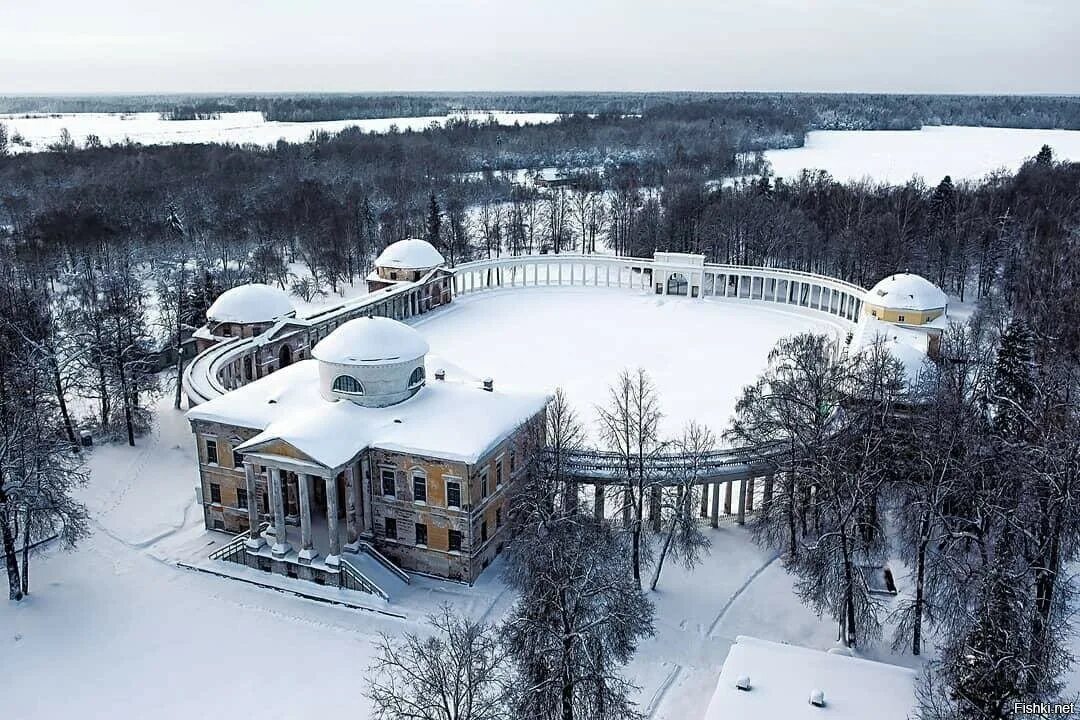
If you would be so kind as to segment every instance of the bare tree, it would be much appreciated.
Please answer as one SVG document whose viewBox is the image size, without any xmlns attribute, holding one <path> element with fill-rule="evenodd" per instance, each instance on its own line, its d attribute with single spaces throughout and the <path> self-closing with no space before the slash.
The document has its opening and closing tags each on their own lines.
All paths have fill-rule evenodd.
<svg viewBox="0 0 1080 720">
<path fill-rule="evenodd" d="M 654 504 L 658 501 L 661 487 L 660 478 L 655 475 L 653 461 L 666 447 L 659 437 L 659 425 L 662 415 L 653 383 L 644 368 L 634 372 L 623 371 L 609 391 L 609 405 L 597 408 L 601 437 L 605 444 L 620 457 L 623 502 L 622 513 L 624 529 L 631 536 L 631 566 L 634 578 L 640 585 L 643 560 L 649 551 L 648 544 L 643 542 L 644 524 L 644 510 L 647 494 Z"/>
<path fill-rule="evenodd" d="M 510 717 L 507 698 L 509 683 L 505 667 L 506 657 L 491 626 L 464 617 L 449 604 L 444 604 L 438 612 L 427 617 L 434 634 L 425 636 L 409 632 L 398 638 L 382 634 L 376 642 L 377 657 L 370 667 L 370 679 L 366 694 L 373 702 L 376 720 L 500 720 Z"/>
<path fill-rule="evenodd" d="M 544 197 L 544 210 L 548 239 L 548 249 L 556 254 L 562 251 L 567 240 L 567 228 L 569 212 L 569 202 L 565 188 L 561 186 L 554 188 L 549 188 Z"/>
<path fill-rule="evenodd" d="M 685 427 L 681 436 L 675 444 L 679 452 L 687 460 L 673 486 L 665 487 L 664 496 L 666 500 L 663 507 L 664 523 L 663 534 L 650 589 L 655 590 L 666 559 L 669 553 L 689 571 L 700 561 L 702 554 L 708 551 L 711 542 L 692 512 L 704 487 L 701 483 L 707 458 L 715 446 L 715 437 L 707 427 L 691 420 Z"/>
<path fill-rule="evenodd" d="M 612 527 L 585 514 L 560 512 L 542 523 L 526 523 L 527 531 L 516 535 L 509 548 L 504 578 L 519 594 L 500 631 L 518 673 L 513 716 L 542 720 L 628 720 L 638 717 L 629 695 L 635 688 L 620 675 L 619 668 L 631 660 L 640 639 L 653 635 L 653 608 L 630 574 L 629 562 Z"/>
</svg>

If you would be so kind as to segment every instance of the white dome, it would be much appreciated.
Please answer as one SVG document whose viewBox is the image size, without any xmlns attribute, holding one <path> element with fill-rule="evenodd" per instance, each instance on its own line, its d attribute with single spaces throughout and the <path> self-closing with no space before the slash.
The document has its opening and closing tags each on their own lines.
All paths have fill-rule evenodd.
<svg viewBox="0 0 1080 720">
<path fill-rule="evenodd" d="M 382 317 L 366 317 L 349 320 L 316 345 L 312 352 L 313 357 L 324 362 L 342 365 L 362 365 L 400 363 L 424 357 L 429 349 L 427 341 L 414 329 L 393 319 Z"/>
<path fill-rule="evenodd" d="M 234 287 L 222 293 L 208 309 L 206 315 L 211 322 L 227 322 L 245 324 L 268 322 L 296 312 L 287 294 L 279 288 L 257 283 Z"/>
<path fill-rule="evenodd" d="M 406 239 L 391 244 L 379 255 L 375 262 L 376 267 L 385 267 L 399 269 L 420 270 L 438 267 L 445 264 L 445 259 L 433 245 L 426 241 L 419 239 Z"/>
<path fill-rule="evenodd" d="M 948 300 L 947 295 L 933 283 L 918 275 L 907 273 L 890 275 L 878 282 L 866 295 L 866 303 L 893 309 L 922 311 L 946 308 Z"/>
</svg>

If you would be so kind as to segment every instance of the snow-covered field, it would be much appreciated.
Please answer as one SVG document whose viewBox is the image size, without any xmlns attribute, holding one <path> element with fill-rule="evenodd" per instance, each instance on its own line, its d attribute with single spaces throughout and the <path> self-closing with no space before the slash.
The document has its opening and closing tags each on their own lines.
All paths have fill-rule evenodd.
<svg viewBox="0 0 1080 720">
<path fill-rule="evenodd" d="M 803 148 L 766 151 L 765 155 L 776 176 L 792 179 L 804 169 L 825 169 L 839 181 L 857 180 L 868 177 L 876 181 L 902 183 L 917 175 L 934 185 L 947 173 L 956 181 L 963 179 L 978 179 L 1002 167 L 1014 172 L 1026 159 L 1035 155 L 1044 143 L 1054 148 L 1056 159 L 1080 160 L 1080 131 L 946 126 L 927 127 L 917 131 L 816 131 L 808 133 Z"/>
<path fill-rule="evenodd" d="M 104 144 L 122 143 L 128 140 L 143 144 L 159 144 L 224 143 L 270 145 L 280 140 L 291 142 L 306 142 L 313 132 L 337 133 L 348 127 L 357 127 L 367 132 L 384 133 L 395 127 L 401 130 L 422 130 L 433 124 L 441 124 L 451 117 L 457 118 L 468 117 L 484 121 L 491 116 L 500 124 L 537 124 L 553 122 L 561 116 L 554 113 L 477 112 L 468 114 L 391 118 L 362 119 L 318 122 L 267 122 L 259 112 L 222 113 L 219 118 L 208 120 L 162 120 L 158 113 L 75 113 L 27 117 L 0 114 L 0 122 L 8 127 L 9 136 L 21 135 L 30 144 L 29 148 L 12 144 L 12 152 L 39 152 L 58 140 L 63 129 L 67 129 L 78 146 L 82 146 L 88 134 L 96 134 Z"/>
<path fill-rule="evenodd" d="M 594 424 L 596 405 L 606 403 L 608 389 L 622 369 L 644 367 L 655 381 L 665 418 L 661 430 L 672 436 L 691 418 L 706 424 L 719 435 L 726 427 L 743 386 L 755 379 L 777 339 L 808 329 L 828 333 L 841 332 L 841 326 L 822 313 L 725 299 L 658 296 L 634 290 L 582 287 L 545 288 L 539 287 L 486 292 L 457 298 L 449 308 L 421 318 L 416 327 L 427 337 L 433 354 L 452 372 L 459 367 L 477 378 L 492 377 L 497 386 L 553 389 L 563 387 L 585 424 Z"/>
</svg>

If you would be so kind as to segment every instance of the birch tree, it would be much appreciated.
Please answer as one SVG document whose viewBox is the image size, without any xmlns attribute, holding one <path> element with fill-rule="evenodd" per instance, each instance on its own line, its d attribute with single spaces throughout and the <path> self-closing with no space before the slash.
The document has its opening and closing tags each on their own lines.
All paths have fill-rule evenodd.
<svg viewBox="0 0 1080 720">
<path fill-rule="evenodd" d="M 693 513 L 705 486 L 701 484 L 708 456 L 715 448 L 715 437 L 707 427 L 692 420 L 687 424 L 675 446 L 686 462 L 673 484 L 664 489 L 663 518 L 663 530 L 653 576 L 650 585 L 650 590 L 655 590 L 666 559 L 669 554 L 688 570 L 692 570 L 711 546 L 711 542 Z"/>
<path fill-rule="evenodd" d="M 652 380 L 644 369 L 633 371 L 623 371 L 614 385 L 610 387 L 608 405 L 597 408 L 601 439 L 608 448 L 619 456 L 620 464 L 619 478 L 622 503 L 623 530 L 630 535 L 631 565 L 634 580 L 640 585 L 642 567 L 648 559 L 649 547 L 644 540 L 644 510 L 647 496 L 659 495 L 661 487 L 660 478 L 655 475 L 653 460 L 663 453 L 666 446 L 659 438 L 659 422 L 663 416 Z"/>
</svg>

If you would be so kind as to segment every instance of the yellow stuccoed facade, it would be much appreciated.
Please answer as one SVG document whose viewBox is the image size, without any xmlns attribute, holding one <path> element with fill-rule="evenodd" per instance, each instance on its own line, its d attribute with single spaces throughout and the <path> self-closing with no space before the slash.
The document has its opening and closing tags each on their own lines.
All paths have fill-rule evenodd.
<svg viewBox="0 0 1080 720">
<path fill-rule="evenodd" d="M 924 311 L 912 310 L 902 310 L 887 308 L 883 306 L 867 303 L 864 307 L 866 314 L 883 321 L 900 323 L 908 325 L 922 325 L 932 321 L 944 314 L 944 309 L 937 309 Z"/>
</svg>

